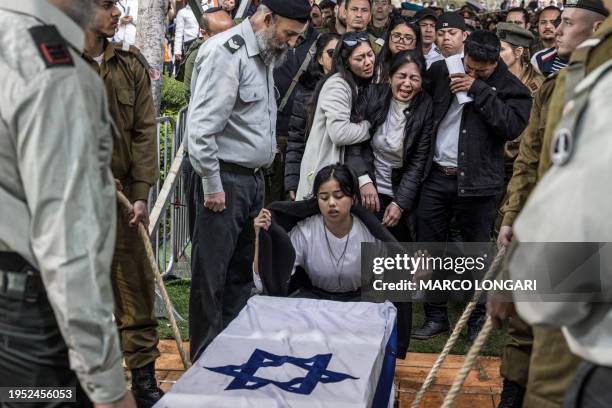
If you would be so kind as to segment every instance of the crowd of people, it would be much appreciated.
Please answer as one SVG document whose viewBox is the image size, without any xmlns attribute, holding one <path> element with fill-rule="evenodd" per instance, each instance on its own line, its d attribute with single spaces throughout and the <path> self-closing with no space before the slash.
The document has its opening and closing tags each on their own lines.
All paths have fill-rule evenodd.
<svg viewBox="0 0 612 408">
<path fill-rule="evenodd" d="M 604 132 L 604 120 L 579 121 L 598 106 L 586 105 L 589 94 L 605 100 L 598 86 L 610 59 L 610 0 L 569 0 L 563 5 L 515 7 L 488 13 L 468 4 L 456 10 L 406 3 L 395 9 L 389 0 L 252 0 L 242 16 L 237 0 L 207 0 L 198 11 L 178 0 L 170 2 L 164 60 L 169 73 L 184 82 L 188 102 L 183 170 L 192 246 L 192 274 L 189 305 L 190 360 L 194 363 L 255 294 L 347 301 L 361 300 L 361 242 L 496 242 L 501 248 L 517 241 L 515 225 L 543 177 L 569 161 L 582 131 Z M 137 0 L 0 0 L 0 19 L 12 35 L 0 35 L 0 64 L 7 72 L 0 81 L 4 98 L 0 104 L 0 164 L 6 175 L 0 183 L 0 201 L 9 217 L 0 219 L 0 363 L 0 386 L 75 386 L 78 406 L 150 407 L 163 396 L 154 376 L 158 339 L 151 266 L 136 228 L 149 225 L 148 192 L 158 178 L 155 121 L 149 65 L 134 44 L 139 9 Z M 565 328 L 559 310 L 522 307 L 494 296 L 480 300 L 469 319 L 466 336 L 473 343 L 488 315 L 498 324 L 506 320 L 510 340 L 503 350 L 502 375 L 505 381 L 499 407 L 602 407 L 612 404 L 604 379 L 610 374 L 609 328 L 578 326 L 589 316 L 588 325 L 606 324 L 585 312 Z M 423 342 L 450 331 L 446 302 L 424 302 L 425 322 L 412 332 L 412 303 L 397 302 L 398 357 L 405 358 L 411 338 Z M 122 359 L 131 373 L 132 393 L 126 393 Z M 126 211 L 115 202 L 117 190 L 133 205 Z"/>
</svg>

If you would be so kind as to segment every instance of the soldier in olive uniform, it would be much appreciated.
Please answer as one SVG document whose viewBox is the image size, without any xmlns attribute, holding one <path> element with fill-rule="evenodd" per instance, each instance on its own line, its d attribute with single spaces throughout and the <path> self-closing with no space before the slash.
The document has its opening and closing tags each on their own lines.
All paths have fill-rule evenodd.
<svg viewBox="0 0 612 408">
<path fill-rule="evenodd" d="M 148 227 L 149 219 L 147 205 L 149 190 L 158 178 L 156 129 L 154 108 L 149 77 L 150 68 L 144 58 L 135 47 L 122 44 L 112 44 L 107 41 L 116 28 L 120 13 L 115 0 L 99 0 L 95 8 L 94 21 L 90 29 L 86 32 L 85 59 L 104 81 L 108 97 L 108 105 L 118 132 L 114 145 L 111 169 L 116 180 L 121 183 L 124 193 L 133 204 L 133 211 L 127 218 L 118 206 L 117 229 L 117 239 L 112 267 L 112 281 L 115 300 L 115 315 L 121 338 L 121 343 L 127 367 L 132 370 L 132 390 L 140 407 L 152 406 L 163 394 L 157 386 L 154 374 L 155 361 L 159 355 L 158 348 L 157 322 L 154 311 L 155 288 L 153 275 L 143 243 L 138 234 L 138 222 Z"/>
<path fill-rule="evenodd" d="M 517 400 L 525 392 L 524 406 L 556 407 L 560 406 L 565 390 L 571 381 L 579 361 L 570 351 L 560 330 L 537 327 L 532 328 L 507 309 L 512 306 L 489 303 L 489 309 L 494 318 L 511 316 L 509 332 L 512 339 L 505 349 L 502 364 L 502 375 L 506 378 L 502 400 Z M 547 78 L 536 96 L 528 127 L 522 137 L 512 179 L 508 187 L 508 199 L 503 209 L 503 218 L 498 243 L 506 245 L 512 238 L 512 225 L 525 204 L 532 190 L 550 167 L 550 141 L 552 133 L 561 115 L 559 106 L 563 106 L 566 73 L 563 69 L 558 75 Z M 612 41 L 605 41 L 611 32 L 609 19 L 602 24 L 603 19 L 609 15 L 600 0 L 580 0 L 568 3 L 562 15 L 562 23 L 557 29 L 557 35 L 572 39 L 564 42 L 566 47 L 583 42 L 575 49 L 564 49 L 564 53 L 571 53 L 573 64 L 584 67 L 587 74 L 611 56 Z M 594 36 L 587 40 L 589 31 L 597 30 Z M 503 404 L 499 406 L 521 406 Z"/>
<path fill-rule="evenodd" d="M 0 67 L 0 173 L 0 303 L 0 387 L 76 387 L 76 402 L 19 403 L 14 406 L 31 407 L 85 406 L 134 407 L 133 397 L 126 390 L 118 336 L 112 314 L 111 263 L 115 239 L 116 189 L 110 169 L 112 146 L 111 119 L 102 82 L 80 57 L 84 41 L 83 27 L 89 23 L 93 1 L 73 0 L 0 0 Z"/>
</svg>

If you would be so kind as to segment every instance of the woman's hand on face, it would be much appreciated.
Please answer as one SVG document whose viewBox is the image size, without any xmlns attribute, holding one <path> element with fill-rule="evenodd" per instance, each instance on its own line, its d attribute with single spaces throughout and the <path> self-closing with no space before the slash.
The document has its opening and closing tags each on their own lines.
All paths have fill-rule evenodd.
<svg viewBox="0 0 612 408">
<path fill-rule="evenodd" d="M 360 193 L 362 202 L 364 207 L 373 212 L 378 212 L 380 209 L 380 205 L 379 200 L 378 193 L 373 183 L 368 183 L 360 188 Z"/>
<path fill-rule="evenodd" d="M 402 216 L 402 210 L 397 204 L 392 203 L 387 206 L 384 214 L 382 224 L 386 227 L 395 227 L 399 222 Z"/>
<path fill-rule="evenodd" d="M 258 215 L 254 220 L 254 228 L 256 236 L 258 236 L 261 229 L 268 230 L 271 224 L 272 219 L 272 215 L 268 209 L 263 208 Z"/>
</svg>

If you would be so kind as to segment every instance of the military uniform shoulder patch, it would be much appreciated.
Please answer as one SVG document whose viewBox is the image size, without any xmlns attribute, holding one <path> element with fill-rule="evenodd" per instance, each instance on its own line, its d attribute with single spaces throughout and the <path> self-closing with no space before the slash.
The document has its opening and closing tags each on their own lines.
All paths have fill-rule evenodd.
<svg viewBox="0 0 612 408">
<path fill-rule="evenodd" d="M 74 66 L 74 62 L 70 53 L 68 43 L 61 35 L 55 26 L 51 25 L 34 26 L 28 30 L 47 68 L 63 67 L 68 66 Z"/>
<path fill-rule="evenodd" d="M 233 54 L 241 48 L 245 43 L 244 39 L 239 35 L 234 35 L 234 36 L 230 38 L 227 42 L 224 43 L 225 48 L 226 48 Z"/>
</svg>

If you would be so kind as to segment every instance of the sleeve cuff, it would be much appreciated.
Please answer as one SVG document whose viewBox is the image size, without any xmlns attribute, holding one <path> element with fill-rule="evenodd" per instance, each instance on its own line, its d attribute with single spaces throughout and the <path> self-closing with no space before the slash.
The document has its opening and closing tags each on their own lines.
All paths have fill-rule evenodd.
<svg viewBox="0 0 612 408">
<path fill-rule="evenodd" d="M 484 92 L 489 87 L 484 81 L 477 79 L 473 82 L 473 83 L 468 93 L 469 96 L 478 96 Z"/>
<path fill-rule="evenodd" d="M 144 182 L 133 182 L 130 187 L 130 198 L 132 202 L 140 200 L 148 201 L 150 188 L 151 188 L 149 184 Z"/>
<path fill-rule="evenodd" d="M 262 281 L 260 277 L 256 272 L 255 274 L 254 268 L 252 269 L 253 273 L 253 280 L 255 287 L 257 293 L 260 294 L 263 292 L 263 285 Z"/>
<path fill-rule="evenodd" d="M 95 403 L 110 403 L 121 399 L 127 391 L 127 385 L 124 374 L 121 359 L 118 360 L 109 370 L 92 374 L 77 373 L 80 382 L 89 398 Z"/>
<path fill-rule="evenodd" d="M 220 175 L 221 174 L 217 173 L 210 176 L 204 177 L 202 179 L 203 186 L 203 190 L 204 194 L 212 194 L 222 192 L 224 191 Z"/>
<path fill-rule="evenodd" d="M 359 186 L 360 188 L 367 184 L 372 183 L 373 183 L 369 175 L 366 174 L 359 177 L 358 178 Z"/>
<path fill-rule="evenodd" d="M 517 213 L 513 211 L 505 211 L 502 220 L 502 226 L 512 226 L 517 216 Z"/>
</svg>

